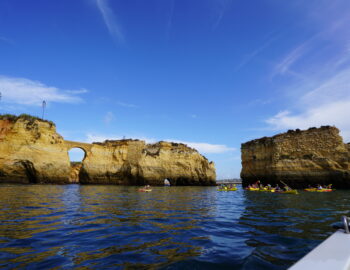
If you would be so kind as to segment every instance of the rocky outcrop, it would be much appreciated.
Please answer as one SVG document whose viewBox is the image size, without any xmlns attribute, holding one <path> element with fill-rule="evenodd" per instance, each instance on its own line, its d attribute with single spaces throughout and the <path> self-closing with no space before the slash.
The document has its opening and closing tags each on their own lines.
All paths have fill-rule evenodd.
<svg viewBox="0 0 350 270">
<path fill-rule="evenodd" d="M 78 184 L 79 182 L 79 175 L 83 164 L 80 162 L 71 162 L 71 169 L 69 177 L 69 183 L 74 184 Z"/>
<path fill-rule="evenodd" d="M 259 178 L 263 183 L 280 184 L 281 180 L 296 188 L 302 188 L 309 185 L 324 184 L 332 184 L 338 188 L 350 188 L 350 145 L 344 143 L 336 127 L 324 126 L 320 128 L 312 128 L 302 131 L 298 129 L 289 131 L 272 137 L 266 137 L 245 143 L 241 145 L 242 159 L 242 167 L 241 176 L 244 186 L 257 181 Z"/>
<path fill-rule="evenodd" d="M 143 141 L 135 140 L 121 140 L 117 141 L 106 141 L 103 143 L 94 143 L 89 153 L 83 163 L 83 167 L 80 174 L 80 183 L 99 183 L 104 184 L 109 183 L 125 185 L 129 184 L 136 185 L 142 185 L 146 184 L 157 185 L 162 185 L 165 178 L 169 179 L 172 185 L 215 185 L 215 169 L 214 164 L 201 155 L 195 150 L 183 144 L 165 142 L 161 142 L 154 144 L 147 144 Z"/>
<path fill-rule="evenodd" d="M 55 125 L 50 122 L 37 120 L 36 118 L 24 117 L 2 116 L 0 119 L 0 182 L 29 183 L 67 183 L 70 169 L 70 165 L 66 147 L 63 139 L 56 131 Z"/>
<path fill-rule="evenodd" d="M 155 185 L 162 185 L 165 178 L 169 179 L 172 185 L 215 185 L 215 169 L 214 164 L 201 155 L 194 149 L 190 148 L 183 144 L 164 142 L 153 144 L 147 144 L 143 141 L 133 140 L 106 141 L 102 143 L 89 144 L 69 141 L 65 141 L 57 132 L 53 123 L 29 116 L 0 116 L 0 182 L 31 183 L 68 183 L 101 184 L 138 185 L 148 184 Z M 77 164 L 72 167 L 69 160 L 68 151 L 75 146 L 85 151 L 85 157 L 81 164 Z"/>
</svg>

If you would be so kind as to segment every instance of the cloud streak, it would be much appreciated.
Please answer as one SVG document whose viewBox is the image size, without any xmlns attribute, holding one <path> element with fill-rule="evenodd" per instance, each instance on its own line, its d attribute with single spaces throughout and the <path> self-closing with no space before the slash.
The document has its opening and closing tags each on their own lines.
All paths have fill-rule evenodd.
<svg viewBox="0 0 350 270">
<path fill-rule="evenodd" d="M 182 143 L 188 145 L 188 146 L 197 150 L 201 153 L 206 154 L 219 154 L 234 151 L 237 149 L 233 148 L 232 148 L 225 145 L 215 144 L 206 143 L 200 142 L 191 142 L 173 139 L 168 139 L 165 141 L 169 141 L 178 143 Z"/>
<path fill-rule="evenodd" d="M 322 80 L 317 75 L 312 84 L 315 87 L 310 88 L 309 83 L 302 84 L 298 86 L 295 86 L 295 91 L 303 93 L 297 101 L 295 105 L 299 108 L 298 112 L 287 110 L 280 111 L 280 112 L 266 120 L 266 122 L 273 130 L 281 130 L 293 128 L 303 128 L 303 129 L 314 126 L 329 125 L 334 125 L 340 128 L 342 136 L 348 141 L 350 140 L 350 121 L 348 116 L 350 115 L 350 65 L 349 67 L 339 70 L 330 70 L 328 75 L 329 76 Z"/>
<path fill-rule="evenodd" d="M 124 35 L 122 32 L 120 24 L 117 23 L 116 17 L 113 11 L 110 7 L 108 3 L 108 0 L 96 0 L 96 3 L 99 10 L 100 11 L 103 18 L 105 24 L 110 34 L 114 39 L 120 43 L 124 43 L 125 41 Z"/>
<path fill-rule="evenodd" d="M 105 125 L 106 123 L 107 125 L 114 121 L 115 119 L 115 115 L 111 112 L 107 112 L 104 118 Z"/>
<path fill-rule="evenodd" d="M 279 112 L 265 120 L 269 128 L 276 130 L 316 127 L 323 125 L 335 125 L 340 129 L 342 135 L 346 141 L 350 141 L 350 121 L 348 115 L 350 115 L 350 53 L 348 45 L 350 41 L 349 35 L 350 33 L 348 12 L 350 5 L 348 1 L 333 1 L 331 8 L 328 4 L 321 7 L 323 9 L 316 14 L 330 14 L 327 17 L 321 16 L 314 21 L 315 25 L 319 24 L 319 28 L 317 32 L 308 39 L 290 51 L 274 69 L 274 75 L 293 75 L 292 77 L 284 78 L 287 86 L 280 87 L 286 95 L 288 99 L 286 108 L 281 109 Z"/>
<path fill-rule="evenodd" d="M 232 0 L 215 0 L 214 2 L 216 5 L 217 13 L 217 17 L 215 22 L 212 27 L 214 31 L 220 24 L 223 18 L 225 13 L 229 10 L 232 3 Z"/>
<path fill-rule="evenodd" d="M 16 104 L 34 106 L 41 106 L 43 99 L 47 102 L 66 103 L 78 103 L 83 101 L 81 98 L 73 94 L 69 93 L 69 91 L 82 91 L 80 90 L 70 90 L 66 91 L 52 86 L 48 86 L 38 81 L 35 81 L 23 78 L 10 77 L 4 76 L 0 76 L 0 90 L 2 93 L 2 102 L 10 104 Z"/>
<path fill-rule="evenodd" d="M 252 60 L 259 54 L 268 47 L 269 47 L 271 43 L 277 39 L 277 37 L 273 37 L 269 39 L 259 47 L 250 53 L 251 54 L 246 55 L 242 62 L 234 69 L 234 72 L 236 72 L 238 71 Z"/>
<path fill-rule="evenodd" d="M 138 108 L 138 106 L 134 104 L 122 102 L 118 101 L 119 102 L 116 102 L 117 105 L 122 107 L 131 108 Z"/>
</svg>

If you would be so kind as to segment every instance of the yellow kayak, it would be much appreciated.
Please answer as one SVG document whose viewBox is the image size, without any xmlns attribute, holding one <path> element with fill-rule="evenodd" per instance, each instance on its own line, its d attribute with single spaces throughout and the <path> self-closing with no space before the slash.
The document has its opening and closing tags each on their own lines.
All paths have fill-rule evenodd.
<svg viewBox="0 0 350 270">
<path fill-rule="evenodd" d="M 304 191 L 311 192 L 315 192 L 318 190 L 315 188 L 307 188 L 303 190 L 306 190 Z"/>
<path fill-rule="evenodd" d="M 305 191 L 310 192 L 331 192 L 334 190 L 330 189 L 320 189 L 320 190 L 316 188 L 307 188 L 309 189 L 304 189 Z"/>
<path fill-rule="evenodd" d="M 246 188 L 246 190 L 251 191 L 259 191 L 259 188 Z"/>
<path fill-rule="evenodd" d="M 291 194 L 298 194 L 298 191 L 296 190 L 289 190 L 287 191 L 283 191 L 277 193 Z"/>
<path fill-rule="evenodd" d="M 221 191 L 235 191 L 239 189 L 237 188 L 230 188 L 232 189 L 226 188 L 227 189 L 223 188 L 225 189 L 220 189 L 220 188 L 216 190 Z"/>
<path fill-rule="evenodd" d="M 150 192 L 153 190 L 151 189 L 147 189 L 141 188 L 143 189 L 139 189 L 139 192 Z"/>
</svg>

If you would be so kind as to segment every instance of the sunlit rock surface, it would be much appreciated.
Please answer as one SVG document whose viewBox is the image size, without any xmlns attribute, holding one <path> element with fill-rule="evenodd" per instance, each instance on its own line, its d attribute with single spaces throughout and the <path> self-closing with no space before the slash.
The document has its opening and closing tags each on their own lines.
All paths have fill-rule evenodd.
<svg viewBox="0 0 350 270">
<path fill-rule="evenodd" d="M 107 141 L 103 143 L 93 143 L 91 149 L 83 163 L 83 167 L 80 174 L 80 183 L 97 183 L 132 184 L 139 185 L 144 184 L 159 185 L 163 185 L 165 178 L 169 179 L 172 185 L 215 185 L 215 179 L 216 177 L 214 164 L 201 155 L 195 150 L 183 144 L 161 142 L 154 144 L 147 144 L 143 141 L 133 140 L 122 140 L 118 141 Z"/>
<path fill-rule="evenodd" d="M 293 187 L 300 188 L 318 184 L 333 184 L 334 187 L 343 188 L 350 188 L 350 145 L 344 143 L 342 138 L 339 134 L 339 130 L 336 127 L 324 126 L 320 128 L 311 128 L 307 130 L 291 130 L 286 133 L 281 134 L 271 137 L 266 137 L 250 141 L 241 145 L 242 163 L 241 177 L 245 186 L 260 179 L 263 183 L 279 184 L 283 181 Z"/>
<path fill-rule="evenodd" d="M 35 183 L 68 183 L 68 176 L 70 172 L 70 164 L 68 155 L 64 140 L 56 131 L 56 127 L 53 123 L 39 120 L 35 118 L 25 117 L 13 118 L 9 117 L 0 118 L 0 182 Z"/>
</svg>

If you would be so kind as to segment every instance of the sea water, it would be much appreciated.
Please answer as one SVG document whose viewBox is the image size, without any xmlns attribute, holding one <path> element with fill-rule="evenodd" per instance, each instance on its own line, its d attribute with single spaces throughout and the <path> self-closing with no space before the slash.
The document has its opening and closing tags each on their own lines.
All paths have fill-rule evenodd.
<svg viewBox="0 0 350 270">
<path fill-rule="evenodd" d="M 242 188 L 234 192 L 220 192 L 214 187 L 153 187 L 153 191 L 148 193 L 138 192 L 138 187 L 130 187 L 98 185 L 0 185 L 0 268 L 8 269 L 17 268 L 36 269 L 69 268 L 94 269 L 229 269 L 286 269 L 334 232 L 330 224 L 340 220 L 341 215 L 349 215 L 350 191 L 336 191 L 329 193 L 312 193 L 302 192 L 298 195 L 243 191 Z"/>
</svg>

